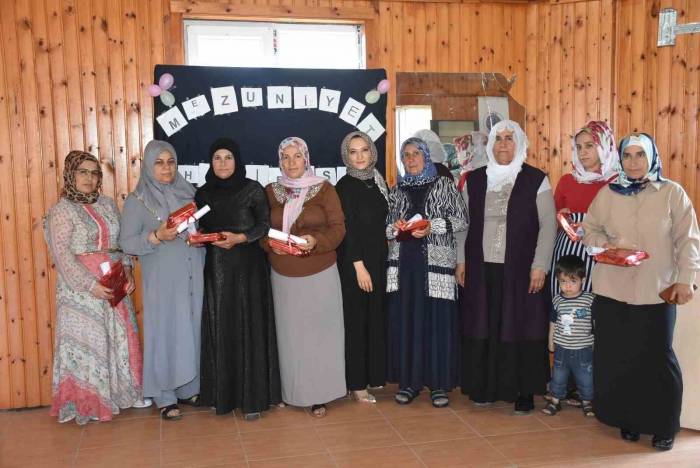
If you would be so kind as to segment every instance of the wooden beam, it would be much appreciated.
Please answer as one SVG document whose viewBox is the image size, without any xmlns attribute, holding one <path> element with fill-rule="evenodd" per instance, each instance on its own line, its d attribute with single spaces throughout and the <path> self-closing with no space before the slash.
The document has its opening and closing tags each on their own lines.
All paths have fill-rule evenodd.
<svg viewBox="0 0 700 468">
<path fill-rule="evenodd" d="M 421 73 L 411 72 L 401 72 L 397 74 L 396 92 L 397 96 L 416 94 L 443 95 L 475 95 L 504 96 L 508 95 L 513 82 L 508 80 L 500 73 L 442 73 L 425 72 Z"/>
<path fill-rule="evenodd" d="M 321 19 L 325 21 L 358 19 L 363 20 L 377 18 L 377 13 L 373 7 L 351 7 L 339 6 L 335 7 L 271 5 L 247 5 L 235 4 L 217 1 L 185 0 L 170 0 L 171 13 L 179 13 L 188 18 L 227 18 L 234 17 L 275 19 L 282 18 L 309 19 Z"/>
</svg>

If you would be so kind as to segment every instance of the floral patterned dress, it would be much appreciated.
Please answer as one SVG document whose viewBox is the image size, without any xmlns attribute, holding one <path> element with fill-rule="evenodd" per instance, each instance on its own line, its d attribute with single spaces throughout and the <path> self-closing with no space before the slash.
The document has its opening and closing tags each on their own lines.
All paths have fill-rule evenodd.
<svg viewBox="0 0 700 468">
<path fill-rule="evenodd" d="M 130 259 L 117 250 L 120 221 L 118 210 L 112 198 L 100 196 L 94 204 L 78 204 L 63 198 L 48 211 L 45 226 L 45 234 L 57 270 L 57 310 L 54 353 L 51 416 L 58 416 L 59 423 L 75 419 L 78 424 L 84 424 L 91 420 L 108 421 L 123 408 L 131 407 L 142 396 L 142 358 L 134 309 L 130 297 L 126 297 L 113 309 L 107 301 L 92 296 L 90 290 L 101 274 L 99 265 L 103 262 L 121 259 L 126 266 L 131 265 Z"/>
</svg>

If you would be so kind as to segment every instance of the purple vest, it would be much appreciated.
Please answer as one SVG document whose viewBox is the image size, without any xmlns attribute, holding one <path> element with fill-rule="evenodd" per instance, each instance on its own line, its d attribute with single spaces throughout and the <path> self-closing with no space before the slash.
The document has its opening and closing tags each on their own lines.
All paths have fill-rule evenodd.
<svg viewBox="0 0 700 468">
<path fill-rule="evenodd" d="M 508 204 L 507 215 L 506 245 L 503 284 L 503 298 L 500 339 L 505 342 L 546 339 L 548 332 L 548 312 L 546 287 L 538 293 L 529 295 L 530 271 L 536 248 L 539 225 L 536 199 L 538 190 L 545 176 L 543 172 L 525 163 L 516 179 Z M 483 231 L 487 183 L 486 166 L 469 173 L 468 184 L 470 226 L 465 247 L 466 275 L 465 294 L 462 302 L 463 318 L 463 333 L 467 338 L 488 339 L 488 317 L 483 248 Z"/>
</svg>

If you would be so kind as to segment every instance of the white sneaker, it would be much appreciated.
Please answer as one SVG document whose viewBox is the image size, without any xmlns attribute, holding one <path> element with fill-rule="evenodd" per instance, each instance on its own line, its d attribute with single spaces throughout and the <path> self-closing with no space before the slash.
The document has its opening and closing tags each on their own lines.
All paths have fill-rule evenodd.
<svg viewBox="0 0 700 468">
<path fill-rule="evenodd" d="M 152 406 L 153 402 L 151 398 L 144 398 L 137 400 L 132 406 L 132 408 L 140 409 L 147 408 L 151 406 Z"/>
</svg>

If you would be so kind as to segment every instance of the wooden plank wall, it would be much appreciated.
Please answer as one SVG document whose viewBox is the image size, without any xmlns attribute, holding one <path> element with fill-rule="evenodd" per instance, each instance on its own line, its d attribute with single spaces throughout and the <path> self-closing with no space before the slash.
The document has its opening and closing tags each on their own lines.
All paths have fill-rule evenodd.
<svg viewBox="0 0 700 468">
<path fill-rule="evenodd" d="M 18 408 L 50 404 L 53 325 L 55 321 L 55 274 L 43 240 L 42 215 L 56 200 L 60 190 L 63 159 L 70 149 L 85 149 L 99 156 L 105 174 L 104 191 L 120 203 L 138 179 L 141 149 L 152 136 L 153 103 L 145 91 L 156 63 L 183 63 L 182 14 L 170 12 L 171 0 L 5 0 L 0 21 L 0 317 L 0 408 Z M 255 5 L 255 12 L 311 11 L 315 8 L 342 10 L 375 8 L 376 18 L 366 23 L 368 66 L 386 68 L 392 80 L 396 71 L 467 72 L 499 72 L 507 76 L 518 75 L 511 94 L 528 109 L 527 130 L 531 144 L 530 161 L 549 172 L 553 183 L 570 168 L 570 134 L 592 117 L 612 121 L 619 134 L 634 129 L 656 133 L 668 175 L 684 184 L 696 204 L 700 203 L 698 131 L 698 89 L 700 85 L 700 35 L 679 37 L 676 47 L 656 49 L 657 10 L 670 5 L 679 10 L 679 22 L 700 21 L 700 2 L 689 0 L 494 1 L 468 0 L 443 2 L 339 0 L 232 0 L 236 5 Z M 394 96 L 389 94 L 388 142 L 394 141 Z"/>
<path fill-rule="evenodd" d="M 55 321 L 55 273 L 43 239 L 42 216 L 56 200 L 60 190 L 64 156 L 72 149 L 88 150 L 99 158 L 105 175 L 103 191 L 121 203 L 138 179 L 141 149 L 152 137 L 152 100 L 144 90 L 152 81 L 153 66 L 166 60 L 171 34 L 169 27 L 169 0 L 14 0 L 3 2 L 0 30 L 0 264 L 3 270 L 0 279 L 0 408 L 30 407 L 50 404 L 53 325 Z"/>
<path fill-rule="evenodd" d="M 614 69 L 617 78 L 615 115 L 616 129 L 620 136 L 633 131 L 643 131 L 656 135 L 658 148 L 664 163 L 663 171 L 665 175 L 683 185 L 697 208 L 700 204 L 700 148 L 698 144 L 700 140 L 700 33 L 676 36 L 676 46 L 657 48 L 658 11 L 663 8 L 675 8 L 678 12 L 678 23 L 700 22 L 700 2 L 695 0 L 625 0 L 623 8 L 617 11 L 617 34 L 616 41 L 619 45 L 619 56 L 628 56 L 626 60 L 616 60 Z"/>
</svg>

